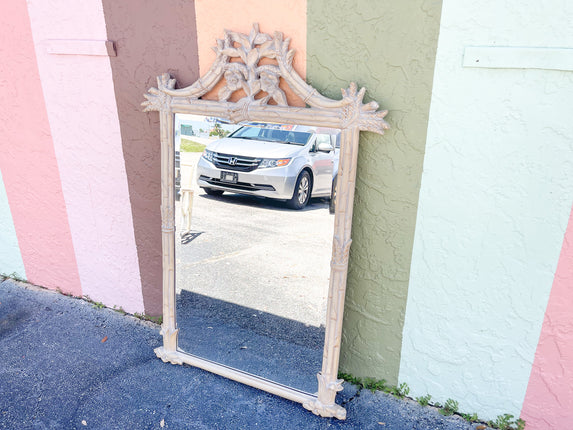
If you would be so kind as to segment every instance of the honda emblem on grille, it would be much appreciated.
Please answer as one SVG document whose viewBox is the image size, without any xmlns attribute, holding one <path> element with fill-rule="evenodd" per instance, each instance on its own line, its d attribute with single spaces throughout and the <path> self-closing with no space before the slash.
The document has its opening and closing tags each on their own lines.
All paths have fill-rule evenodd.
<svg viewBox="0 0 573 430">
<path fill-rule="evenodd" d="M 230 165 L 235 166 L 237 162 L 237 158 L 235 157 L 230 157 L 228 161 Z"/>
</svg>

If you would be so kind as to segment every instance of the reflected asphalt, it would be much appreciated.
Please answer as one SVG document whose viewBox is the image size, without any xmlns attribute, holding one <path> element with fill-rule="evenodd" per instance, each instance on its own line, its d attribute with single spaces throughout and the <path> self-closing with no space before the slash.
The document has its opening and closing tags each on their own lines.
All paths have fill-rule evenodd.
<svg viewBox="0 0 573 430">
<path fill-rule="evenodd" d="M 433 408 L 419 406 L 413 401 L 396 399 L 384 393 L 358 392 L 352 385 L 346 384 L 338 399 L 348 409 L 347 421 L 317 417 L 297 404 L 192 367 L 167 364 L 155 357 L 152 349 L 162 344 L 158 326 L 106 309 L 99 309 L 87 302 L 5 279 L 0 285 L 0 429 L 7 429 L 324 429 L 475 429 L 458 416 L 443 417 Z"/>
<path fill-rule="evenodd" d="M 177 302 L 177 318 L 180 348 L 195 355 L 233 367 L 309 392 L 314 392 L 317 386 L 316 373 L 321 368 L 330 268 L 334 216 L 329 213 L 327 199 L 313 199 L 305 209 L 300 211 L 288 209 L 283 201 L 225 192 L 222 196 L 209 196 L 193 182 L 191 231 L 183 230 L 181 207 L 188 200 L 184 198 L 177 203 L 176 268 Z M 181 165 L 195 165 L 200 154 L 181 153 Z M 182 170 L 182 184 L 188 183 L 189 173 Z"/>
</svg>

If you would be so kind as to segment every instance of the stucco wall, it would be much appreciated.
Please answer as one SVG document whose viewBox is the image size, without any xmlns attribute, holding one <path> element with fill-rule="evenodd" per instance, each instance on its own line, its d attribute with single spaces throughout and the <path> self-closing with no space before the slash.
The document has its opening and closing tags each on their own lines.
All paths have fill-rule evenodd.
<svg viewBox="0 0 573 430">
<path fill-rule="evenodd" d="M 573 199 L 573 166 L 571 104 L 573 89 L 571 73 L 553 70 L 462 68 L 464 48 L 470 46 L 514 46 L 555 47 L 573 39 L 573 9 L 558 1 L 543 4 L 532 1 L 462 1 L 446 0 L 443 7 L 425 159 L 412 261 L 399 379 L 409 384 L 414 396 L 428 393 L 441 402 L 449 397 L 459 400 L 461 410 L 476 412 L 488 419 L 505 412 L 519 417 Z"/>
<path fill-rule="evenodd" d="M 247 33 L 257 20 L 263 32 L 284 31 L 297 51 L 296 70 L 327 96 L 341 98 L 340 89 L 355 79 L 388 113 L 391 128 L 385 136 L 361 135 L 350 267 L 340 370 L 409 385 L 413 396 L 430 393 L 435 401 L 458 400 L 461 410 L 490 418 L 499 413 L 523 414 L 530 429 L 567 428 L 573 419 L 573 341 L 572 244 L 573 162 L 571 107 L 573 79 L 564 59 L 542 55 L 545 47 L 561 47 L 563 55 L 571 57 L 573 5 L 556 0 L 543 4 L 513 0 L 478 2 L 449 0 L 405 3 L 359 1 L 350 9 L 345 1 L 267 2 L 263 0 L 172 2 L 169 8 L 150 0 L 72 2 L 68 0 L 18 0 L 0 5 L 0 74 L 2 95 L 0 134 L 0 273 L 15 273 L 37 284 L 81 296 L 87 294 L 107 304 L 156 315 L 161 313 L 161 272 L 159 130 L 157 113 L 142 113 L 140 103 L 157 75 L 169 70 L 184 87 L 210 66 L 209 49 L 227 28 Z M 487 57 L 491 68 L 475 67 L 463 53 L 470 46 L 485 47 L 538 47 L 533 59 L 514 52 L 511 70 L 502 56 Z M 75 53 L 49 52 L 52 39 L 76 40 L 115 41 L 117 58 L 76 49 Z"/>
<path fill-rule="evenodd" d="M 165 72 L 171 73 L 178 81 L 179 86 L 189 85 L 198 78 L 198 67 L 194 1 L 183 0 L 171 2 L 168 7 L 159 2 L 151 0 L 108 1 L 104 0 L 103 5 L 107 38 L 115 42 L 118 56 L 110 58 L 114 92 L 120 124 L 122 145 L 120 158 L 124 160 L 129 190 L 130 210 L 133 214 L 133 224 L 141 277 L 141 286 L 146 314 L 156 316 L 162 314 L 161 230 L 160 201 L 160 152 L 159 117 L 157 113 L 143 113 L 141 104 L 148 89 L 157 85 L 156 77 Z"/>
<path fill-rule="evenodd" d="M 0 3 L 0 70 L 0 96 L 3 101 L 0 106 L 0 168 L 27 280 L 33 283 L 49 288 L 58 288 L 67 293 L 81 295 L 81 289 L 59 172 L 52 139 L 35 51 L 28 11 L 25 0 Z M 0 247 L 5 247 L 8 243 L 0 243 Z"/>
<path fill-rule="evenodd" d="M 307 78 L 310 83 L 330 97 L 340 98 L 340 88 L 357 79 L 358 84 L 366 87 L 368 100 L 373 99 L 390 111 L 387 119 L 392 128 L 383 136 L 361 133 L 349 273 L 342 342 L 341 370 L 360 376 L 375 377 L 397 383 L 402 339 L 402 327 L 406 305 L 410 261 L 425 143 L 440 12 L 440 2 L 359 2 L 350 9 L 345 1 L 311 1 L 308 6 L 308 45 Z"/>
<path fill-rule="evenodd" d="M 54 0 L 49 2 L 41 1 L 28 1 L 28 7 L 37 60 L 62 186 L 83 294 L 109 305 L 121 305 L 127 312 L 144 312 L 140 276 L 134 235 L 118 116 L 113 89 L 110 61 L 108 55 L 94 55 L 77 40 L 106 41 L 106 33 L 101 0 L 90 0 L 79 3 L 72 0 Z M 72 55 L 55 47 L 53 40 L 65 40 L 68 44 L 77 48 Z"/>
</svg>

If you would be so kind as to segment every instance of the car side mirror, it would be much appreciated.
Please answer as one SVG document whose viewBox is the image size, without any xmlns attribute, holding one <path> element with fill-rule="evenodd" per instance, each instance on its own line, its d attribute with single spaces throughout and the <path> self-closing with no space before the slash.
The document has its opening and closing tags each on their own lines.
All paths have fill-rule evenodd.
<svg viewBox="0 0 573 430">
<path fill-rule="evenodd" d="M 332 145 L 332 144 L 326 142 L 322 142 L 318 144 L 317 149 L 318 151 L 328 153 L 334 150 L 334 148 Z"/>
</svg>

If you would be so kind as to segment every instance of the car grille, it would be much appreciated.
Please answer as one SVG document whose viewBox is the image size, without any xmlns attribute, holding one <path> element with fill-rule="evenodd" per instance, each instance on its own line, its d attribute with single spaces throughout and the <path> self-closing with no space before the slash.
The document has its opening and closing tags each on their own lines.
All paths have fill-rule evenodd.
<svg viewBox="0 0 573 430">
<path fill-rule="evenodd" d="M 229 189 L 233 189 L 247 191 L 277 191 L 272 185 L 262 184 L 255 184 L 249 183 L 239 182 L 235 184 L 221 181 L 220 179 L 216 178 L 211 178 L 200 174 L 199 179 L 213 185 L 224 187 Z"/>
<path fill-rule="evenodd" d="M 213 152 L 213 163 L 216 167 L 221 168 L 228 170 L 240 171 L 245 172 L 249 172 L 255 170 L 258 166 L 261 160 L 261 159 L 252 157 L 238 156 Z"/>
</svg>

